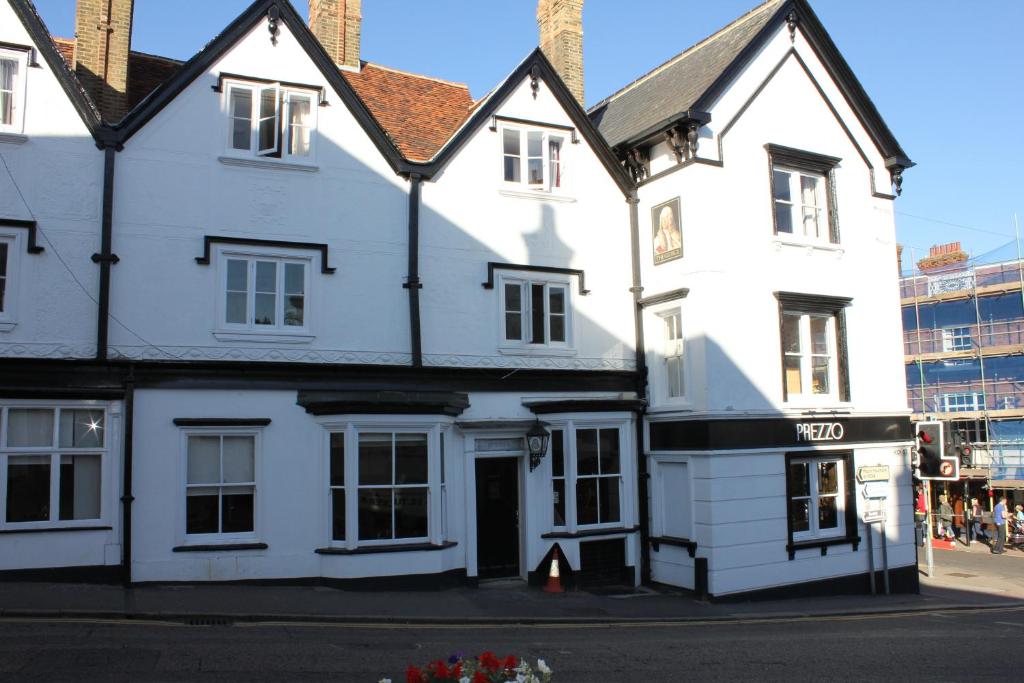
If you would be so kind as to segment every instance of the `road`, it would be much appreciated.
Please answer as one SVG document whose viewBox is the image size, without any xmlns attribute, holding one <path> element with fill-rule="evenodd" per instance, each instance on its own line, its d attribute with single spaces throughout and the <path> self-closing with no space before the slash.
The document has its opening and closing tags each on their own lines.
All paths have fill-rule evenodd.
<svg viewBox="0 0 1024 683">
<path fill-rule="evenodd" d="M 490 648 L 500 655 L 513 653 L 533 660 L 542 656 L 555 671 L 555 682 L 577 681 L 786 680 L 975 680 L 1015 677 L 1019 662 L 1010 653 L 1017 649 L 1024 626 L 1024 607 L 1000 610 L 936 612 L 883 616 L 632 626 L 576 627 L 383 627 L 285 624 L 197 626 L 128 622 L 0 621 L 0 679 L 23 681 L 165 681 L 318 680 L 375 682 L 384 674 L 403 682 L 405 666 L 460 651 L 474 654 Z"/>
</svg>

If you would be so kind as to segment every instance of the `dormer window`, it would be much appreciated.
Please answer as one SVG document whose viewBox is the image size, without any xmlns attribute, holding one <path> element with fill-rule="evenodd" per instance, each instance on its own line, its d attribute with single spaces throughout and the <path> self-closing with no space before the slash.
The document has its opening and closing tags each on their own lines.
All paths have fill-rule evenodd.
<svg viewBox="0 0 1024 683">
<path fill-rule="evenodd" d="M 315 123 L 315 104 L 318 95 L 314 92 L 286 87 L 278 83 L 258 83 L 230 82 L 226 84 L 229 127 L 229 149 L 235 153 L 267 158 L 288 158 L 303 160 L 311 156 Z"/>
<path fill-rule="evenodd" d="M 0 133 L 10 133 L 21 134 L 23 127 L 24 94 L 28 52 L 19 50 L 0 49 Z"/>
<path fill-rule="evenodd" d="M 567 135 L 559 131 L 536 130 L 511 127 L 501 128 L 503 152 L 503 176 L 505 183 L 540 191 L 557 191 L 563 187 L 564 166 L 563 153 Z"/>
</svg>

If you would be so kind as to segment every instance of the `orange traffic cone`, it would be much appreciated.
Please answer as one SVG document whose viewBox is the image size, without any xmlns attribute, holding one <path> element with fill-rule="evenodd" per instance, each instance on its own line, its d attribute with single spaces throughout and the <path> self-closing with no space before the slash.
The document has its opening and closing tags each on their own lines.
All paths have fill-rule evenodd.
<svg viewBox="0 0 1024 683">
<path fill-rule="evenodd" d="M 563 593 L 565 589 L 561 586 L 560 579 L 558 553 L 558 548 L 556 545 L 553 550 L 548 580 L 542 591 L 552 593 Z"/>
</svg>

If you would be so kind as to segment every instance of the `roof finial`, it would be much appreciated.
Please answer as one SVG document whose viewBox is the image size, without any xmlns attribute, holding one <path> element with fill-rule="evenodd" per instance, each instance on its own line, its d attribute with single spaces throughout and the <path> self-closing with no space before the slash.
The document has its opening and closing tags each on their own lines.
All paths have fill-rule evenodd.
<svg viewBox="0 0 1024 683">
<path fill-rule="evenodd" d="M 795 37 L 798 20 L 797 14 L 795 10 L 791 10 L 786 16 L 786 20 L 790 35 L 791 43 L 795 43 Z"/>
<path fill-rule="evenodd" d="M 279 31 L 278 22 L 280 18 L 280 9 L 276 4 L 272 4 L 268 10 L 268 28 L 271 38 L 272 45 L 277 46 Z"/>
</svg>

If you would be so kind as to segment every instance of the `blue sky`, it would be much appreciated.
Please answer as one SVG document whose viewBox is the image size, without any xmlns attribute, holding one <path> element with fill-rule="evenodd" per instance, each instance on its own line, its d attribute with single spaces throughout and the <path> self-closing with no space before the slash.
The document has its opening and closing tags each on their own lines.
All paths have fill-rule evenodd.
<svg viewBox="0 0 1024 683">
<path fill-rule="evenodd" d="M 910 248 L 919 259 L 932 244 L 958 240 L 976 257 L 1014 240 L 1013 213 L 1024 222 L 1024 116 L 1024 53 L 1019 44 L 1019 30 L 1024 24 L 1024 3 L 1019 0 L 988 0 L 969 4 L 951 0 L 811 0 L 812 5 L 901 144 L 918 166 L 905 174 L 904 194 L 896 203 L 898 240 L 906 246 L 904 266 L 910 265 Z M 534 0 L 363 0 L 363 58 L 371 62 L 469 84 L 474 97 L 482 96 L 504 78 L 537 43 Z M 753 8 L 758 0 L 587 0 L 584 11 L 586 98 L 590 105 Z M 184 59 L 200 49 L 249 4 L 249 0 L 137 0 L 132 49 Z M 70 37 L 74 30 L 74 0 L 34 0 L 53 34 Z M 303 17 L 308 13 L 306 0 L 293 0 Z"/>
</svg>

